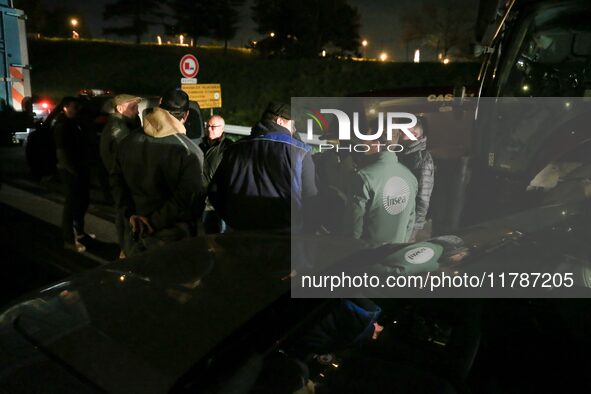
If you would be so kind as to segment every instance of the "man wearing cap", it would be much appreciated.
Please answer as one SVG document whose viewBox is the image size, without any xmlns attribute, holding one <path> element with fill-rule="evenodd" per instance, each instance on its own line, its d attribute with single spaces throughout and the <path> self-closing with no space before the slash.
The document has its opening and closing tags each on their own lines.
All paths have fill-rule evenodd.
<svg viewBox="0 0 591 394">
<path fill-rule="evenodd" d="M 145 117 L 143 129 L 134 130 L 118 144 L 116 156 L 110 177 L 117 208 L 129 225 L 129 233 L 133 236 L 126 238 L 123 248 L 127 256 L 133 255 L 148 249 L 187 237 L 195 233 L 197 220 L 203 208 L 204 185 L 202 169 L 198 154 L 199 148 L 185 134 L 184 123 L 188 117 L 189 99 L 185 92 L 177 88 L 165 92 L 158 107 Z"/>
<path fill-rule="evenodd" d="M 100 140 L 100 155 L 105 167 L 108 172 L 113 164 L 115 156 L 115 150 L 116 144 L 129 134 L 130 131 L 140 126 L 138 114 L 138 105 L 142 98 L 126 94 L 121 94 L 113 97 L 113 105 L 114 113 L 110 115 L 108 120 L 102 132 Z"/>
<path fill-rule="evenodd" d="M 140 122 L 138 114 L 138 105 L 142 98 L 126 94 L 121 94 L 114 97 L 112 101 L 113 111 L 103 129 L 101 134 L 99 148 L 102 161 L 108 173 L 114 164 L 116 149 L 117 144 L 130 133 L 130 131 L 140 126 Z M 124 244 L 125 224 L 125 220 L 121 214 L 117 214 L 115 219 L 115 223 L 119 246 Z M 124 257 L 123 251 L 119 257 Z"/>
<path fill-rule="evenodd" d="M 295 129 L 290 106 L 282 103 L 271 102 L 264 112 L 261 119 L 252 129 L 250 136 L 234 143 L 226 150 L 210 185 L 209 192 L 210 201 L 229 227 L 238 230 L 286 230 L 299 231 L 303 229 L 305 209 L 317 194 L 314 165 L 311 156 L 311 148 L 293 136 Z"/>
</svg>

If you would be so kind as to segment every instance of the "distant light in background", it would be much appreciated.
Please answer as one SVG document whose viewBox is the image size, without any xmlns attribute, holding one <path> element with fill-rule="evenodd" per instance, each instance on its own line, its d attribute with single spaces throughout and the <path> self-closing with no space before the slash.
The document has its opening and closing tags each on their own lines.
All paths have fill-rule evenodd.
<svg viewBox="0 0 591 394">
<path fill-rule="evenodd" d="M 157 35 L 159 36 L 156 37 L 158 45 L 162 45 L 162 40 L 161 36 Z"/>
<path fill-rule="evenodd" d="M 321 55 L 322 57 L 326 57 L 326 50 L 322 50 L 322 54 Z"/>
<path fill-rule="evenodd" d="M 275 33 L 273 32 L 271 32 L 270 35 L 270 37 L 273 37 L 271 38 L 275 37 Z"/>
<path fill-rule="evenodd" d="M 420 63 L 420 50 L 418 49 L 416 49 L 414 55 L 414 60 L 413 58 L 414 63 Z"/>
<path fill-rule="evenodd" d="M 73 29 L 75 29 L 79 24 L 79 22 L 77 18 L 71 18 L 69 21 L 70 24 Z M 72 39 L 77 39 L 79 38 L 79 34 L 76 30 L 72 30 Z"/>
<path fill-rule="evenodd" d="M 379 56 L 380 61 L 385 62 L 388 58 L 388 54 L 384 52 L 382 52 Z"/>
<path fill-rule="evenodd" d="M 441 61 L 443 60 L 443 53 L 439 53 L 438 56 L 438 60 Z"/>
<path fill-rule="evenodd" d="M 363 58 L 367 58 L 366 49 L 368 45 L 368 41 L 365 39 L 361 42 L 363 49 Z"/>
<path fill-rule="evenodd" d="M 523 85 L 522 88 L 523 91 L 526 92 L 530 90 L 528 89 L 530 89 L 528 85 Z"/>
<path fill-rule="evenodd" d="M 181 45 L 185 44 L 184 43 L 184 36 L 181 34 L 179 37 L 180 46 Z"/>
<path fill-rule="evenodd" d="M 445 58 L 444 60 L 443 58 L 443 64 L 448 64 L 450 63 L 450 59 L 449 58 Z"/>
</svg>

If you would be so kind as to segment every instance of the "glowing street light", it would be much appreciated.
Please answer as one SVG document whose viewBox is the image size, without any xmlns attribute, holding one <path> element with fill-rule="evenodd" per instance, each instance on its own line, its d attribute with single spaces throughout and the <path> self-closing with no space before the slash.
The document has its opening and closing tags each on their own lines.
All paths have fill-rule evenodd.
<svg viewBox="0 0 591 394">
<path fill-rule="evenodd" d="M 361 44 L 362 44 L 362 45 L 364 48 L 367 47 L 368 43 L 368 41 L 364 39 Z"/>
<path fill-rule="evenodd" d="M 450 59 L 446 57 L 446 58 L 443 59 L 443 64 L 448 64 L 450 63 Z"/>
<path fill-rule="evenodd" d="M 181 45 L 185 44 L 184 43 L 184 35 L 181 34 L 179 37 L 180 46 Z"/>
<path fill-rule="evenodd" d="M 322 50 L 322 54 L 321 55 L 322 57 L 326 57 L 326 50 Z"/>
<path fill-rule="evenodd" d="M 79 33 L 75 30 L 79 24 L 79 22 L 77 18 L 71 18 L 69 21 L 70 24 L 72 28 L 72 39 L 78 39 L 79 37 Z"/>
<path fill-rule="evenodd" d="M 366 53 L 366 49 L 368 45 L 368 42 L 365 38 L 361 43 L 361 44 L 363 48 L 363 58 L 366 58 L 367 57 Z"/>
<path fill-rule="evenodd" d="M 382 52 L 379 56 L 380 61 L 385 62 L 388 58 L 388 54 L 384 52 Z"/>
<path fill-rule="evenodd" d="M 159 35 L 156 37 L 158 45 L 162 45 L 162 39 L 160 35 Z"/>
<path fill-rule="evenodd" d="M 420 50 L 418 49 L 416 49 L 414 55 L 414 60 L 413 58 L 414 63 L 420 63 Z"/>
<path fill-rule="evenodd" d="M 273 32 L 271 32 L 270 35 L 271 38 L 274 38 L 275 37 L 275 33 Z"/>
</svg>

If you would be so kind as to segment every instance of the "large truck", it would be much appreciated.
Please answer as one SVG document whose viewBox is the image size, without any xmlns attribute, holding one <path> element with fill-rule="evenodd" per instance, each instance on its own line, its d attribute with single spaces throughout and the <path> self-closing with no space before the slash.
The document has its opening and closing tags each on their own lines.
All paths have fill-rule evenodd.
<svg viewBox="0 0 591 394">
<path fill-rule="evenodd" d="M 591 3 L 587 0 L 481 0 L 476 31 L 476 48 L 482 60 L 479 73 L 473 86 L 454 86 L 365 92 L 359 95 L 365 97 L 367 113 L 407 108 L 414 101 L 429 127 L 428 142 L 437 166 L 431 211 L 436 233 L 452 232 L 460 226 L 477 223 L 534 206 L 547 201 L 545 192 L 565 184 L 570 179 L 588 179 L 591 186 L 591 174 L 585 172 L 591 160 L 591 26 Z M 583 185 L 579 192 L 591 195 L 591 188 Z"/>
<path fill-rule="evenodd" d="M 22 10 L 15 9 L 11 0 L 0 0 L 0 68 L 1 72 L 0 95 L 0 129 L 2 142 L 15 142 L 16 134 L 25 132 L 30 122 L 30 117 L 33 113 L 31 95 L 30 70 L 25 23 L 26 17 Z"/>
<path fill-rule="evenodd" d="M 0 0 L 0 64 L 2 84 L 0 86 L 0 98 L 5 106 L 11 106 L 14 110 L 19 111 L 23 110 L 23 101 L 27 97 L 31 97 L 31 87 L 29 73 L 30 66 L 29 65 L 25 24 L 26 17 L 23 11 L 14 8 L 11 0 Z"/>
<path fill-rule="evenodd" d="M 484 55 L 478 79 L 479 83 L 474 115 L 475 123 L 472 133 L 469 170 L 471 175 L 466 188 L 466 203 L 460 213 L 464 222 L 490 218 L 506 212 L 517 211 L 547 201 L 546 193 L 571 182 L 579 182 L 578 189 L 571 189 L 565 198 L 581 197 L 590 191 L 581 181 L 590 177 L 588 169 L 591 157 L 591 45 L 591 2 L 583 0 L 481 0 L 479 24 L 477 34 Z"/>
</svg>

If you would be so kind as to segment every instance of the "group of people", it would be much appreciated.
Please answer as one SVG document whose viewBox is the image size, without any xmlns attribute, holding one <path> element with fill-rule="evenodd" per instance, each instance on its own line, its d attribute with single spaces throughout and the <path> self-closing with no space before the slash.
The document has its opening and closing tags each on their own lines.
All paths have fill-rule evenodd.
<svg viewBox="0 0 591 394">
<path fill-rule="evenodd" d="M 225 121 L 220 115 L 214 115 L 206 122 L 206 134 L 200 142 L 187 138 L 185 124 L 189 115 L 190 103 L 188 95 L 178 87 L 164 92 L 158 106 L 148 111 L 140 122 L 138 108 L 141 98 L 123 93 L 113 98 L 113 111 L 101 134 L 100 151 L 102 161 L 109 174 L 109 182 L 117 210 L 116 225 L 122 256 L 131 256 L 160 245 L 196 235 L 200 226 L 207 233 L 247 230 L 286 232 L 328 232 L 362 239 L 373 245 L 413 241 L 418 231 L 424 226 L 433 184 L 434 166 L 426 145 L 423 126 L 420 122 L 411 130 L 418 140 L 400 142 L 406 148 L 399 154 L 377 149 L 349 156 L 330 153 L 314 153 L 313 148 L 298 137 L 289 103 L 270 102 L 248 136 L 232 143 L 224 134 Z M 84 250 L 84 238 L 93 236 L 84 232 L 84 214 L 88 205 L 88 175 L 77 170 L 77 161 L 83 160 L 73 147 L 79 135 L 75 120 L 78 102 L 65 100 L 54 129 L 59 174 L 67 189 L 63 220 L 65 246 L 79 252 Z M 389 143 L 397 143 L 399 136 L 394 132 Z"/>
</svg>

